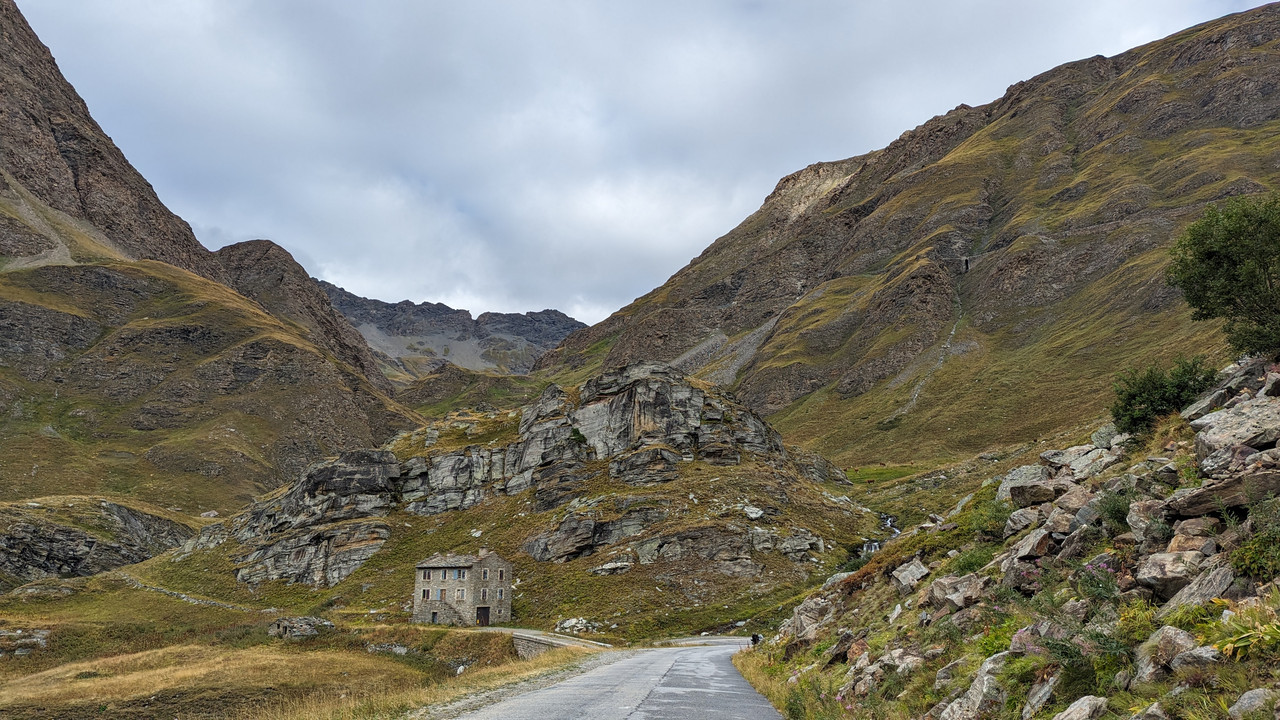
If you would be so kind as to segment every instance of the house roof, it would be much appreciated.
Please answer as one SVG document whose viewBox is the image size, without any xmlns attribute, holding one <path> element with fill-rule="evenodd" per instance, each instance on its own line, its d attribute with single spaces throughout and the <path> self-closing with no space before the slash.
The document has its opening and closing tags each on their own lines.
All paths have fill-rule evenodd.
<svg viewBox="0 0 1280 720">
<path fill-rule="evenodd" d="M 468 554 L 442 554 L 438 553 L 416 564 L 416 568 L 453 568 L 470 567 L 477 563 L 479 559 L 477 556 Z"/>
</svg>

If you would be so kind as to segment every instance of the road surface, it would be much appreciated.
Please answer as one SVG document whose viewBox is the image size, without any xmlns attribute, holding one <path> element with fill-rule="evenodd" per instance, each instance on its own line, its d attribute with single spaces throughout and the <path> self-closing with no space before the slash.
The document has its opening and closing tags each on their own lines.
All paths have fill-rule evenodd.
<svg viewBox="0 0 1280 720">
<path fill-rule="evenodd" d="M 750 686 L 732 664 L 730 658 L 746 641 L 732 640 L 707 645 L 646 649 L 551 686 L 517 696 L 461 717 L 467 720 L 574 720 L 675 720 L 689 718 L 700 720 L 780 720 L 780 716 L 768 702 Z"/>
</svg>

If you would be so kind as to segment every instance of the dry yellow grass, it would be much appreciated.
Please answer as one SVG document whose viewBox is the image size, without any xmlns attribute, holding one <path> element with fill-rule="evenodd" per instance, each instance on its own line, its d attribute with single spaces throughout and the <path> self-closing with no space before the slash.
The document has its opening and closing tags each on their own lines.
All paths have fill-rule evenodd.
<svg viewBox="0 0 1280 720">
<path fill-rule="evenodd" d="M 401 717 L 415 709 L 448 703 L 468 695 L 516 683 L 561 669 L 596 651 L 573 647 L 554 650 L 529 660 L 522 660 L 502 666 L 485 668 L 463 674 L 448 682 L 399 691 L 359 695 L 341 694 L 330 691 L 315 693 L 306 697 L 276 704 L 238 716 L 244 720 L 346 720 Z"/>
<path fill-rule="evenodd" d="M 85 703 L 100 704 L 157 694 L 165 691 L 207 689 L 264 690 L 300 690 L 326 688 L 342 682 L 342 691 L 356 691 L 374 688 L 404 688 L 421 677 L 411 669 L 378 656 L 355 652 L 286 652 L 268 648 L 231 649 L 192 645 L 184 645 L 69 664 L 11 680 L 0 687 L 0 705 L 31 704 L 54 706 Z"/>
<path fill-rule="evenodd" d="M 163 695 L 178 709 L 189 701 L 216 706 L 221 717 L 251 720 L 300 720 L 326 718 L 368 718 L 395 717 L 422 706 L 451 701 L 461 696 L 523 680 L 562 667 L 593 651 L 577 648 L 557 650 L 533 659 L 470 670 L 441 682 L 432 682 L 423 673 L 386 655 L 352 651 L 281 649 L 262 647 L 239 649 L 191 645 L 182 645 L 67 664 L 0 683 L 0 717 L 7 712 L 37 708 L 57 714 L 58 709 L 131 707 Z"/>
</svg>

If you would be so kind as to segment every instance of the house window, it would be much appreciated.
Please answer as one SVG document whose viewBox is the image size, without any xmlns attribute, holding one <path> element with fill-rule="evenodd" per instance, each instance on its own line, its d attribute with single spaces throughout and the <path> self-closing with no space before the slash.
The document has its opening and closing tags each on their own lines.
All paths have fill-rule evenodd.
<svg viewBox="0 0 1280 720">
<path fill-rule="evenodd" d="M 424 570 L 423 573 L 422 579 L 425 580 L 430 580 L 431 578 L 431 571 L 429 570 Z"/>
<path fill-rule="evenodd" d="M 421 596 L 424 600 L 428 599 L 429 591 L 429 590 L 424 588 L 421 592 Z"/>
<path fill-rule="evenodd" d="M 487 601 L 488 597 L 488 590 L 486 589 L 481 589 L 481 598 L 479 598 L 483 601 Z"/>
<path fill-rule="evenodd" d="M 498 574 L 498 580 L 503 582 L 504 578 L 505 572 L 503 569 L 499 569 Z"/>
<path fill-rule="evenodd" d="M 488 580 L 489 578 L 489 569 L 486 568 L 482 570 L 482 580 Z"/>
<path fill-rule="evenodd" d="M 458 579 L 466 579 L 467 569 L 460 569 L 457 571 Z"/>
<path fill-rule="evenodd" d="M 504 597 L 504 589 L 502 588 L 498 588 L 497 591 L 497 598 L 501 601 Z"/>
<path fill-rule="evenodd" d="M 446 590 L 441 587 L 438 591 L 437 599 L 440 601 L 444 601 L 446 598 Z"/>
<path fill-rule="evenodd" d="M 456 592 L 456 600 L 465 600 L 465 588 L 458 588 Z"/>
</svg>

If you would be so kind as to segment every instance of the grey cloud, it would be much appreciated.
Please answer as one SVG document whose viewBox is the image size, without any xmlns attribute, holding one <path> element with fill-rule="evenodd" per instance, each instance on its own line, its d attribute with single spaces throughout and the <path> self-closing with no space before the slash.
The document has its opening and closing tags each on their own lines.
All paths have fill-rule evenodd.
<svg viewBox="0 0 1280 720">
<path fill-rule="evenodd" d="M 899 2 L 477 2 L 245 0 L 19 0 L 22 9 L 109 134 L 208 246 L 265 236 L 290 249 L 310 271 L 362 295 L 439 301 L 474 311 L 558 308 L 592 322 L 658 285 L 758 206 L 778 178 L 808 164 L 867 152 L 958 103 L 980 104 L 998 97 L 1007 85 L 1073 59 L 1117 52 L 1255 3 L 1205 0 Z"/>
</svg>

